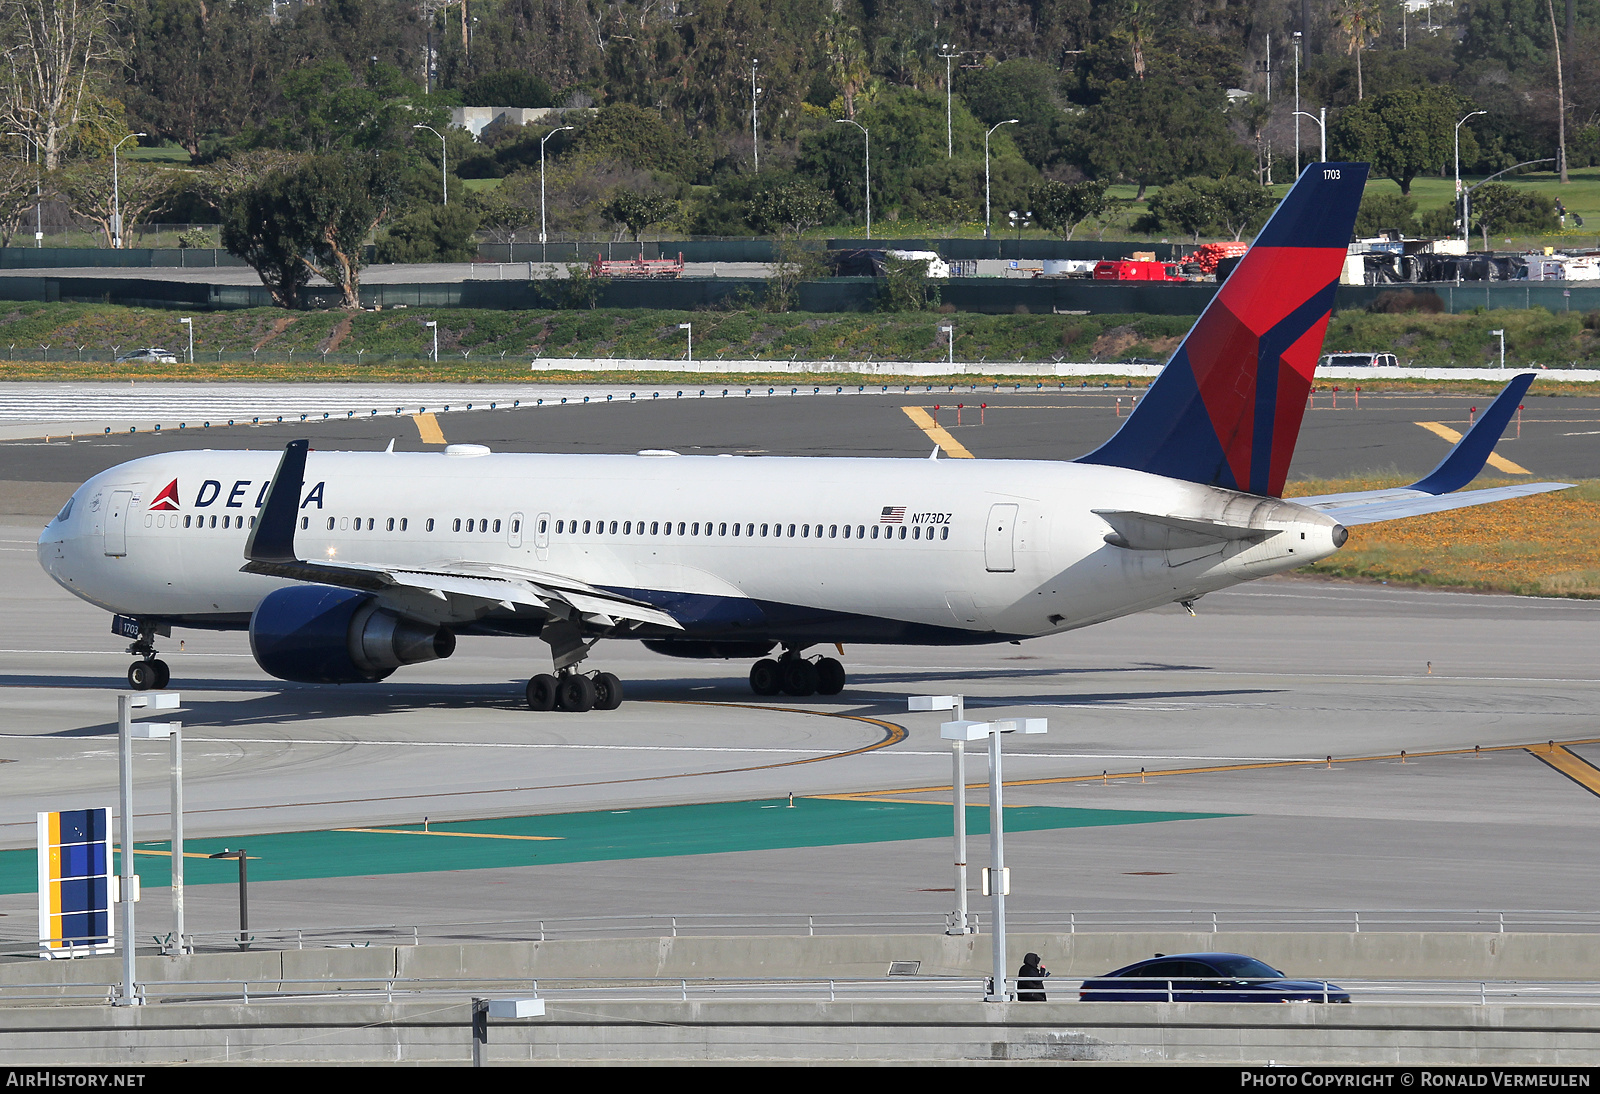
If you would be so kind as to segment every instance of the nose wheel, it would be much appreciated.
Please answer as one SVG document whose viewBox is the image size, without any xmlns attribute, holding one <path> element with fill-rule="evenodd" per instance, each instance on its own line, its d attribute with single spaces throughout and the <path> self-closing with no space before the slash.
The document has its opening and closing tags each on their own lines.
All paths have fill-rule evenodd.
<svg viewBox="0 0 1600 1094">
<path fill-rule="evenodd" d="M 165 689 L 170 682 L 170 670 L 165 662 L 154 658 L 132 662 L 127 672 L 127 680 L 131 690 L 140 691 Z"/>
</svg>

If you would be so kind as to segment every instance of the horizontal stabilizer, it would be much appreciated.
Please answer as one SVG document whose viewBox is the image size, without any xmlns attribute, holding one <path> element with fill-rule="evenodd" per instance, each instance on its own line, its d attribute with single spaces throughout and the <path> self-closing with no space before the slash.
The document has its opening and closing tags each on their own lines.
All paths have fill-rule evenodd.
<svg viewBox="0 0 1600 1094">
<path fill-rule="evenodd" d="M 1535 483 L 1471 491 L 1465 494 L 1452 493 L 1471 482 L 1482 470 L 1536 374 L 1526 372 L 1513 378 L 1474 424 L 1452 447 L 1442 461 L 1426 476 L 1408 486 L 1294 498 L 1293 502 L 1328 514 L 1347 526 L 1366 524 L 1445 511 L 1569 488 L 1573 484 Z"/>
<path fill-rule="evenodd" d="M 1447 511 L 1570 488 L 1571 484 L 1551 483 L 1527 483 L 1502 487 L 1439 495 L 1414 492 L 1404 497 L 1393 495 L 1379 500 L 1334 507 L 1317 507 L 1347 527 Z"/>
<path fill-rule="evenodd" d="M 1206 546 L 1234 540 L 1260 541 L 1277 534 L 1277 530 L 1246 527 L 1186 518 L 1117 510 L 1092 510 L 1114 530 L 1104 538 L 1108 544 L 1134 550 L 1172 550 Z"/>
</svg>

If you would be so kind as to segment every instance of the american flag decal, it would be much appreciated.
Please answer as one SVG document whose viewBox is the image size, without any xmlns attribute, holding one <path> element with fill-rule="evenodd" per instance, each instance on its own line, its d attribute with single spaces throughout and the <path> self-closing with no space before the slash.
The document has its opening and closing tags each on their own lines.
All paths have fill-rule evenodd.
<svg viewBox="0 0 1600 1094">
<path fill-rule="evenodd" d="M 890 507 L 886 506 L 881 510 L 880 523 L 895 524 L 903 523 L 906 510 L 906 507 Z"/>
</svg>

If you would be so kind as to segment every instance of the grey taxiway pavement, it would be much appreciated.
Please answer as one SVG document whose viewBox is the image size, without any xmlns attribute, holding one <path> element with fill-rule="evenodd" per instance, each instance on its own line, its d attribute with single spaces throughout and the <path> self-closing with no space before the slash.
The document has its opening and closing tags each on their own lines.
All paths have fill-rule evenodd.
<svg viewBox="0 0 1600 1094">
<path fill-rule="evenodd" d="M 847 646 L 848 688 L 834 700 L 755 702 L 745 685 L 746 661 L 672 661 L 619 641 L 600 644 L 591 662 L 624 678 L 630 700 L 615 713 L 532 714 L 521 706 L 522 680 L 549 662 L 535 640 L 463 639 L 455 658 L 401 672 L 381 686 L 325 688 L 284 684 L 263 676 L 240 634 L 183 633 L 161 644 L 185 706 L 188 826 L 196 837 L 766 798 L 849 794 L 872 800 L 949 802 L 950 762 L 934 714 L 905 714 L 905 695 L 953 691 L 968 695 L 970 716 L 1045 715 L 1050 734 L 1016 741 L 1007 758 L 1008 804 L 1221 814 L 1206 818 L 1013 834 L 1007 842 L 1017 911 L 1081 908 L 1594 908 L 1600 888 L 1588 856 L 1600 827 L 1600 797 L 1534 754 L 1547 741 L 1566 742 L 1577 759 L 1600 764 L 1599 604 L 1279 579 L 1205 597 L 1195 618 L 1174 607 L 1019 646 L 931 649 Z M 252 884 L 253 923 L 299 925 L 671 912 L 946 912 L 951 858 L 947 837 L 366 877 Z M 48 483 L 66 485 L 174 437 L 0 446 L 0 666 L 0 848 L 30 847 L 36 810 L 114 803 L 113 697 L 127 661 L 103 614 L 53 586 L 32 555 Z M 691 450 L 924 455 L 930 445 L 899 404 L 933 405 L 926 393 L 912 398 L 758 399 L 440 415 L 447 439 L 526 449 L 614 451 L 656 446 Z M 1461 397 L 1416 397 L 1309 417 L 1296 470 L 1328 475 L 1379 468 L 1426 472 L 1445 444 L 1413 421 L 1462 422 Z M 984 426 L 951 431 L 978 455 L 1061 457 L 1081 452 L 1116 426 L 1108 397 L 991 394 Z M 1592 400 L 1530 400 L 1523 439 L 1500 450 L 1542 478 L 1590 473 Z M 318 423 L 313 444 L 423 448 L 415 424 Z M 165 750 L 153 746 L 139 760 L 141 839 L 165 835 Z M 233 893 L 225 885 L 190 889 L 191 919 L 226 929 Z M 273 447 L 306 427 L 217 430 L 205 444 Z M 32 894 L 0 896 L 1 922 L 26 925 Z M 972 863 L 985 862 L 985 839 L 973 837 Z M 983 759 L 972 758 L 968 781 L 983 781 Z"/>
</svg>

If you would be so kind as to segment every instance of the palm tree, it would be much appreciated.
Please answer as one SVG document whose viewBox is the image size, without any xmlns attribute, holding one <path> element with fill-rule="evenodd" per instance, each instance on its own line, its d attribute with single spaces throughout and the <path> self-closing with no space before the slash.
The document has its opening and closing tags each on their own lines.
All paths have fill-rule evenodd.
<svg viewBox="0 0 1600 1094">
<path fill-rule="evenodd" d="M 1358 84 L 1358 102 L 1364 97 L 1361 63 L 1361 53 L 1368 39 L 1381 35 L 1383 28 L 1382 11 L 1377 0 L 1342 0 L 1335 14 L 1336 25 L 1347 38 L 1347 52 L 1356 57 Z"/>
</svg>

